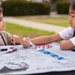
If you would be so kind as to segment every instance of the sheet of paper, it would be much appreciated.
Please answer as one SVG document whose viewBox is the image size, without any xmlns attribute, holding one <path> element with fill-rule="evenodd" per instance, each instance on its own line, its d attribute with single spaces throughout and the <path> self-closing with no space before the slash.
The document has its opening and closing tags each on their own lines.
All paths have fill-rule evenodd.
<svg viewBox="0 0 75 75">
<path fill-rule="evenodd" d="M 57 43 L 50 43 L 52 44 L 39 45 L 35 47 L 37 48 L 31 48 L 33 47 L 28 48 L 24 48 L 20 45 L 14 47 L 17 48 L 17 51 L 11 53 L 1 52 L 0 53 L 0 65 L 3 65 L 1 66 L 0 67 L 0 71 L 3 67 L 4 66 L 5 66 L 12 69 L 19 68 L 20 68 L 19 65 L 21 65 L 21 67 L 24 66 L 25 62 L 28 66 L 27 70 L 24 71 L 14 72 L 9 73 L 11 72 L 7 73 L 10 74 L 27 74 L 45 72 L 60 71 L 66 71 L 75 70 L 75 52 L 69 50 L 65 51 L 62 51 L 60 48 L 59 44 Z M 10 46 L 7 46 L 8 49 Z M 2 48 L 1 46 L 0 48 Z"/>
</svg>

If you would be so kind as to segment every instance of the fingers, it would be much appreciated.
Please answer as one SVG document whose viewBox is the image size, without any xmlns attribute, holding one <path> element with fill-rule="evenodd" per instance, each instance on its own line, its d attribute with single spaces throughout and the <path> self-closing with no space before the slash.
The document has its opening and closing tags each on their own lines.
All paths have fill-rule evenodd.
<svg viewBox="0 0 75 75">
<path fill-rule="evenodd" d="M 22 40 L 22 43 L 23 47 L 29 47 L 30 45 L 30 39 L 29 38 L 25 38 L 25 36 Z"/>
<path fill-rule="evenodd" d="M 20 44 L 20 39 L 17 35 L 13 35 L 12 38 L 12 42 L 15 46 L 15 44 L 18 45 Z"/>
</svg>

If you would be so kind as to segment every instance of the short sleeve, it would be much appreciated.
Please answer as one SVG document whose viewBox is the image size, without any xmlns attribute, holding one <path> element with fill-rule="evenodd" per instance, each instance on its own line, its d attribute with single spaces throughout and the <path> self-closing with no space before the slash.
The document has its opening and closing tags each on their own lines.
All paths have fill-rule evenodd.
<svg viewBox="0 0 75 75">
<path fill-rule="evenodd" d="M 59 34 L 62 39 L 67 40 L 73 37 L 73 35 L 74 29 L 70 27 L 69 27 L 64 30 L 60 32 L 59 33 Z"/>
<path fill-rule="evenodd" d="M 75 37 L 71 38 L 70 40 L 73 44 L 75 47 Z"/>
</svg>

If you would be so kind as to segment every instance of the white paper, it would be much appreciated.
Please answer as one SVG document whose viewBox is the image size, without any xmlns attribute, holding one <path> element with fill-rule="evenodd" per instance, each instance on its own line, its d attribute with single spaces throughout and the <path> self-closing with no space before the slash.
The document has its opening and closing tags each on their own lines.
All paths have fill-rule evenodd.
<svg viewBox="0 0 75 75">
<path fill-rule="evenodd" d="M 20 45 L 16 46 L 13 47 L 17 48 L 17 51 L 10 53 L 6 54 L 5 52 L 0 52 L 0 65 L 3 65 L 1 66 L 0 66 L 0 70 L 4 67 L 2 66 L 7 66 L 7 67 L 12 69 L 19 68 L 21 68 L 17 65 L 16 64 L 16 63 L 22 65 L 20 66 L 24 66 L 24 63 L 28 64 L 28 67 L 30 67 L 26 70 L 25 71 L 13 72 L 10 73 L 10 72 L 7 74 L 29 74 L 40 73 L 45 72 L 60 71 L 68 71 L 75 70 L 75 52 L 69 50 L 65 51 L 61 50 L 59 44 L 57 43 L 50 43 L 52 44 L 47 44 L 35 47 L 37 48 L 35 49 L 31 47 L 29 48 L 22 48 L 24 47 Z M 10 64 L 9 66 L 9 63 L 14 63 L 14 65 Z M 10 46 L 7 46 L 8 49 Z M 0 48 L 2 48 L 1 46 Z"/>
</svg>

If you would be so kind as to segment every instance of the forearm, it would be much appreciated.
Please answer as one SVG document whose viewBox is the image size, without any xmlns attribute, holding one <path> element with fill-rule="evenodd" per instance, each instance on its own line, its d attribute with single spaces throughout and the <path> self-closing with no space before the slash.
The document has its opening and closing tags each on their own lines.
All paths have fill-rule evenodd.
<svg viewBox="0 0 75 75">
<path fill-rule="evenodd" d="M 67 41 L 62 41 L 60 44 L 60 48 L 63 50 L 68 50 L 73 48 L 74 47 L 73 43 L 69 40 L 65 40 Z"/>
<path fill-rule="evenodd" d="M 32 44 L 29 43 L 32 43 L 36 45 L 43 44 L 45 44 L 58 41 L 62 39 L 59 34 L 54 34 L 56 35 L 46 36 L 42 36 L 31 39 L 27 38 L 23 38 L 22 40 L 22 44 L 24 47 L 28 47 Z"/>
<path fill-rule="evenodd" d="M 54 42 L 58 42 L 56 41 L 62 40 L 62 39 L 59 34 L 54 34 L 56 35 L 46 36 L 42 36 L 32 39 L 31 40 L 32 43 L 36 45 L 40 44 L 44 44 Z"/>
<path fill-rule="evenodd" d="M 31 42 L 35 44 L 35 45 L 42 44 L 50 43 L 51 42 L 50 39 L 52 37 L 48 36 L 42 36 L 35 38 L 31 39 Z"/>
</svg>

